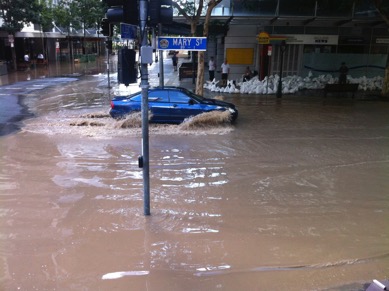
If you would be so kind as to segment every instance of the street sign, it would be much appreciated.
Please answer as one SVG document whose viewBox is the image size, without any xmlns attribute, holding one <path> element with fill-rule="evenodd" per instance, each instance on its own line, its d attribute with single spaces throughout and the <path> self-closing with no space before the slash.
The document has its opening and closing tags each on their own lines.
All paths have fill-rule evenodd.
<svg viewBox="0 0 389 291">
<path fill-rule="evenodd" d="M 207 47 L 207 38 L 205 37 L 158 37 L 158 49 L 161 50 L 179 50 L 200 51 L 206 51 Z"/>
<path fill-rule="evenodd" d="M 124 23 L 120 23 L 121 38 L 124 39 L 136 39 L 137 37 L 137 26 L 135 25 L 128 24 Z"/>
</svg>

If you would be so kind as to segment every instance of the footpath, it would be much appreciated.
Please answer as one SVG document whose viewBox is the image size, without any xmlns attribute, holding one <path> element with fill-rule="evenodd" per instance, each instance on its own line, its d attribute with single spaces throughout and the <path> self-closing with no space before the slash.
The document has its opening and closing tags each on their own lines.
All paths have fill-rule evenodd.
<svg viewBox="0 0 389 291">
<path fill-rule="evenodd" d="M 190 90 L 194 90 L 196 85 L 195 84 L 195 80 L 193 83 L 193 78 L 185 78 L 180 81 L 179 78 L 179 70 L 175 71 L 173 67 L 171 56 L 164 56 L 163 62 L 164 68 L 164 85 L 169 86 L 179 86 L 184 87 Z M 149 68 L 149 82 L 151 86 L 159 86 L 159 76 L 160 68 L 159 70 L 160 63 L 160 59 L 158 63 L 153 63 Z M 178 69 L 183 62 L 191 62 L 187 54 L 178 54 Z"/>
<path fill-rule="evenodd" d="M 51 63 L 45 68 L 33 68 L 23 71 L 16 71 L 0 76 L 0 86 L 3 86 L 20 82 L 30 81 L 36 79 L 41 79 L 55 77 L 79 77 L 85 75 L 104 74 L 107 78 L 107 67 L 105 57 L 101 57 L 94 62 L 78 64 L 72 66 L 68 63 Z M 194 91 L 196 86 L 196 80 L 192 78 L 184 78 L 179 81 L 179 69 L 174 72 L 171 56 L 165 53 L 163 59 L 163 75 L 164 85 L 169 86 L 180 86 L 188 89 Z M 159 76 L 161 59 L 148 66 L 149 82 L 149 86 L 159 86 L 160 81 Z M 303 90 L 293 94 L 283 94 L 284 98 L 293 97 L 298 97 L 309 98 L 313 97 L 320 98 L 324 98 L 324 90 Z M 117 55 L 112 55 L 110 59 L 110 74 L 111 86 L 117 86 Z M 380 92 L 376 91 L 359 91 L 355 93 L 355 100 L 362 99 L 376 100 L 380 99 Z M 178 53 L 178 69 L 183 62 L 192 62 L 186 53 Z M 347 92 L 342 94 L 336 93 L 331 93 L 329 98 L 336 98 L 351 99 L 351 94 L 349 97 Z M 204 96 L 211 97 L 217 95 L 224 94 L 231 95 L 228 93 L 220 93 L 212 92 L 204 88 Z M 267 95 L 259 94 L 267 98 L 275 98 L 275 94 Z M 205 82 L 208 78 L 207 73 L 205 69 Z M 243 95 L 246 96 L 259 96 L 255 94 Z"/>
<path fill-rule="evenodd" d="M 327 92 L 323 89 L 308 89 L 295 92 L 294 94 L 283 94 L 282 97 L 286 99 L 298 97 L 303 98 L 323 98 L 324 101 L 326 97 L 329 99 L 360 100 L 382 100 L 379 91 L 363 91 L 359 90 L 354 93 L 350 92 Z M 184 78 L 179 81 L 179 74 L 178 70 L 174 72 L 171 56 L 168 56 L 163 59 L 164 65 L 164 85 L 169 86 L 180 86 L 188 89 L 194 91 L 196 86 L 196 81 L 191 78 Z M 273 99 L 277 99 L 276 94 L 246 94 L 236 93 L 236 94 L 212 92 L 208 89 L 204 89 L 204 93 L 205 97 L 210 97 L 218 95 L 237 95 L 259 97 L 257 96 Z M 159 79 L 158 75 L 159 71 L 159 63 L 153 63 L 149 68 L 149 82 L 151 86 L 159 86 Z M 178 54 L 178 69 L 182 63 L 185 62 L 191 62 L 187 54 Z M 206 68 L 204 81 L 208 81 L 208 74 Z"/>
</svg>

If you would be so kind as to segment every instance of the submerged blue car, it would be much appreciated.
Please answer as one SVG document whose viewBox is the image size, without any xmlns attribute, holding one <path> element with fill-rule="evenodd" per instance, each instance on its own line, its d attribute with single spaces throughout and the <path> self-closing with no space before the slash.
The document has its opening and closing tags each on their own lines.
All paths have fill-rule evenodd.
<svg viewBox="0 0 389 291">
<path fill-rule="evenodd" d="M 152 116 L 149 122 L 160 123 L 174 123 L 178 124 L 182 122 L 187 118 L 193 116 L 203 113 L 217 110 L 222 111 L 228 110 L 231 114 L 231 122 L 235 121 L 238 115 L 238 111 L 234 104 L 218 100 L 205 98 L 201 96 L 197 95 L 186 89 L 181 87 L 172 87 L 166 86 L 162 88 L 158 87 L 149 89 L 148 94 L 148 103 Z M 116 96 L 111 101 L 111 107 L 110 114 L 113 118 L 118 119 L 123 118 L 127 115 L 134 112 L 141 111 L 141 106 L 142 100 L 141 91 L 127 96 Z"/>
</svg>

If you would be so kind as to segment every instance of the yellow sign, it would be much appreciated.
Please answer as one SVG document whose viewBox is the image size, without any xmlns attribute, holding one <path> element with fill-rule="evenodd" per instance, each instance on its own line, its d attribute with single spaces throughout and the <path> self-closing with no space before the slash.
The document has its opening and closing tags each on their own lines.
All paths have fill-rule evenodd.
<svg viewBox="0 0 389 291">
<path fill-rule="evenodd" d="M 269 44 L 270 42 L 270 35 L 266 32 L 260 32 L 257 36 L 258 43 L 261 44 Z"/>
<path fill-rule="evenodd" d="M 254 49 L 252 48 L 227 48 L 226 51 L 226 57 L 228 61 L 229 64 L 238 65 L 252 65 L 254 60 Z"/>
</svg>

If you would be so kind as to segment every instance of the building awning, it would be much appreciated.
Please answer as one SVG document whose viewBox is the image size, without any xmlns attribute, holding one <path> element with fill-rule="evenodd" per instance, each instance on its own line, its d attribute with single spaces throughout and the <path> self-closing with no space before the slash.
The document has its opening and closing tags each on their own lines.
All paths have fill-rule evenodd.
<svg viewBox="0 0 389 291">
<path fill-rule="evenodd" d="M 15 37 L 18 38 L 39 38 L 44 37 L 44 33 L 40 32 L 16 32 Z"/>
<path fill-rule="evenodd" d="M 57 32 L 17 32 L 15 36 L 17 38 L 51 38 L 64 39 L 69 37 L 68 35 L 63 33 Z M 94 35 L 88 34 L 87 33 L 86 38 L 90 39 L 95 38 L 99 39 L 105 37 L 101 35 Z M 72 38 L 84 38 L 84 34 L 80 33 L 76 33 L 78 34 L 70 34 L 71 39 Z M 5 36 L 3 37 L 8 37 L 8 34 Z"/>
</svg>

